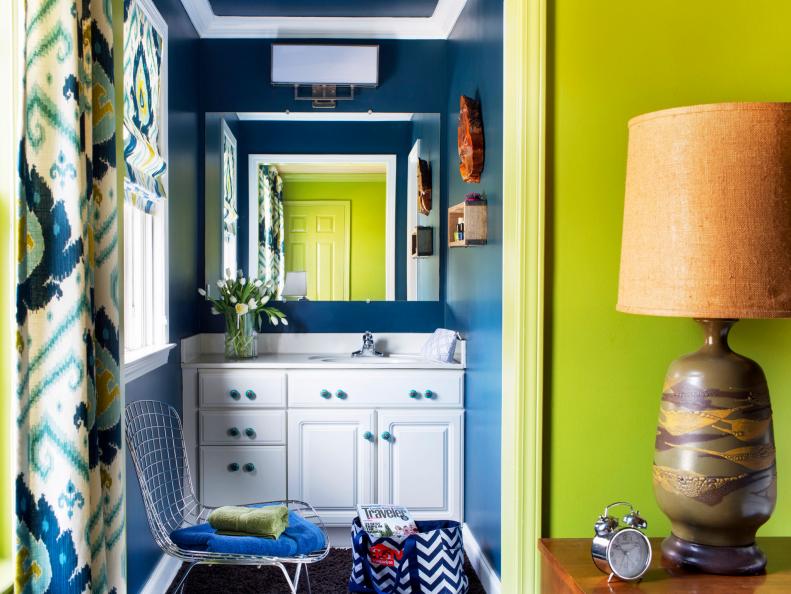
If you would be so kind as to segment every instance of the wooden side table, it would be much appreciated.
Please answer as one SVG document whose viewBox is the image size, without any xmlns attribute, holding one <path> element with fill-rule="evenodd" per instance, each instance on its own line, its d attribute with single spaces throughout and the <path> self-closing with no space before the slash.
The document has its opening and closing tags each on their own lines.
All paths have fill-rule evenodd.
<svg viewBox="0 0 791 594">
<path fill-rule="evenodd" d="M 667 565 L 662 561 L 660 546 L 662 538 L 651 538 L 653 557 L 650 569 L 639 583 L 631 583 L 616 581 L 608 582 L 608 577 L 600 572 L 593 564 L 590 553 L 591 539 L 541 539 L 538 545 L 542 560 L 541 594 L 603 594 L 608 593 L 685 594 L 791 594 L 791 538 L 781 537 L 758 538 L 758 544 L 768 556 L 767 573 L 763 575 L 744 577 L 720 576 L 692 573 Z"/>
</svg>

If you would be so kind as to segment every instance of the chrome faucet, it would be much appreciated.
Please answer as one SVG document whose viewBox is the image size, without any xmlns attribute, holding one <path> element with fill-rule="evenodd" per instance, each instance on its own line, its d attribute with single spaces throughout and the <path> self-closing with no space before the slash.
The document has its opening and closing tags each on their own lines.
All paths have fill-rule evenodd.
<svg viewBox="0 0 791 594">
<path fill-rule="evenodd" d="M 369 331 L 366 331 L 363 335 L 363 339 L 362 348 L 352 353 L 351 357 L 368 357 L 372 356 L 383 357 L 383 353 L 376 350 L 373 334 Z"/>
</svg>

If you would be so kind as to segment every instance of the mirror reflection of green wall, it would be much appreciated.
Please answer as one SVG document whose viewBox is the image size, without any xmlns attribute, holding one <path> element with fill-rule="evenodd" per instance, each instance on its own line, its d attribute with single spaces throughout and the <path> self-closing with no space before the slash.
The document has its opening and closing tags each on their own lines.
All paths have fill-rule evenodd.
<svg viewBox="0 0 791 594">
<path fill-rule="evenodd" d="M 285 219 L 285 249 L 286 271 L 307 271 L 308 300 L 382 300 L 386 298 L 385 275 L 385 261 L 386 178 L 384 174 L 309 174 L 282 174 Z"/>
</svg>

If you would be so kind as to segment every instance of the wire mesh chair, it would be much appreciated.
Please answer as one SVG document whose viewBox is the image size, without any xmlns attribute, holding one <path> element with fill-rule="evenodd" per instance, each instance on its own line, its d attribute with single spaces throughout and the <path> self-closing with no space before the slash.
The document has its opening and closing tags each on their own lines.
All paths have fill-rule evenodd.
<svg viewBox="0 0 791 594">
<path fill-rule="evenodd" d="M 183 549 L 173 542 L 170 534 L 177 529 L 206 522 L 209 514 L 215 508 L 201 504 L 195 494 L 179 415 L 173 408 L 159 401 L 141 400 L 128 404 L 126 408 L 126 439 L 142 492 L 148 522 L 155 541 L 164 553 L 182 560 L 190 564 L 174 592 L 183 593 L 188 574 L 198 564 L 252 565 L 257 566 L 272 565 L 280 568 L 292 593 L 296 594 L 303 565 L 308 593 L 311 591 L 307 566 L 325 558 L 329 552 L 329 538 L 321 519 L 313 507 L 304 502 L 293 500 L 262 502 L 262 504 L 284 505 L 318 527 L 324 536 L 324 548 L 309 554 L 290 557 L 262 556 L 243 554 L 220 553 Z M 296 565 L 293 579 L 286 568 L 286 564 Z"/>
</svg>

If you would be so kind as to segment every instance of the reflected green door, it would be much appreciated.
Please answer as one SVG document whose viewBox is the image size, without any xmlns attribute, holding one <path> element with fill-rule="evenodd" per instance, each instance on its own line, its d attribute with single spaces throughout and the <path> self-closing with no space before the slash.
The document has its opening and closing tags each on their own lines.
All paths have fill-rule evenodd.
<svg viewBox="0 0 791 594">
<path fill-rule="evenodd" d="M 350 209 L 349 201 L 306 201 L 292 202 L 286 201 L 284 205 L 285 227 L 285 258 L 286 272 L 305 271 L 307 278 L 307 299 L 318 301 L 338 301 L 349 300 Z"/>
</svg>

